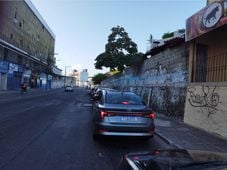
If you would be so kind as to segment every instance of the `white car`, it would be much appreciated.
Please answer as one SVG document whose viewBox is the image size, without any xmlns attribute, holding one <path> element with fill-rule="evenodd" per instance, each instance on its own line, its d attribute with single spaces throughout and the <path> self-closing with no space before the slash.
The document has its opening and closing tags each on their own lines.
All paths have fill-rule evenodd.
<svg viewBox="0 0 227 170">
<path fill-rule="evenodd" d="M 73 92 L 74 90 L 72 86 L 68 85 L 69 86 L 65 86 L 65 92 Z"/>
</svg>

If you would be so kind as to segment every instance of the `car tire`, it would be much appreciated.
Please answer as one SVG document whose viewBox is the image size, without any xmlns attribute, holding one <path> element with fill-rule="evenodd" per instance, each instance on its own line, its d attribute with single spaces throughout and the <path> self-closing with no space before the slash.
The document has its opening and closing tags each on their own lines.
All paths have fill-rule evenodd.
<svg viewBox="0 0 227 170">
<path fill-rule="evenodd" d="M 93 136 L 93 140 L 97 141 L 98 140 L 100 139 L 100 135 L 94 133 Z"/>
<path fill-rule="evenodd" d="M 153 137 L 151 136 L 148 136 L 140 138 L 145 141 L 147 141 L 151 139 Z"/>
</svg>

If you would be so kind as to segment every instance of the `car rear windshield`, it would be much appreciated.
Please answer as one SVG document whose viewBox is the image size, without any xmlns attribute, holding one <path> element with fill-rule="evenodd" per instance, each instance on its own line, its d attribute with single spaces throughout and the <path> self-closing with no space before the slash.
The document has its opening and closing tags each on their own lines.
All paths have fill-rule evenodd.
<svg viewBox="0 0 227 170">
<path fill-rule="evenodd" d="M 106 103 L 111 104 L 126 104 L 139 105 L 143 105 L 143 103 L 140 97 L 134 94 L 114 93 L 109 93 L 108 95 L 107 93 L 106 99 Z"/>
</svg>

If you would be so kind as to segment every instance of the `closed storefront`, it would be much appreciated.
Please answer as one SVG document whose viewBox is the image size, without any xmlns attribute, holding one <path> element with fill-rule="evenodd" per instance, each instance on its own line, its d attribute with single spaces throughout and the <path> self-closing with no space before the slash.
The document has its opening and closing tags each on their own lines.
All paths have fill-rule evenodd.
<svg viewBox="0 0 227 170">
<path fill-rule="evenodd" d="M 22 78 L 23 72 L 22 66 L 16 64 L 10 63 L 9 64 L 8 78 L 7 81 L 7 88 L 10 90 L 15 90 L 19 89 L 22 82 Z"/>
</svg>

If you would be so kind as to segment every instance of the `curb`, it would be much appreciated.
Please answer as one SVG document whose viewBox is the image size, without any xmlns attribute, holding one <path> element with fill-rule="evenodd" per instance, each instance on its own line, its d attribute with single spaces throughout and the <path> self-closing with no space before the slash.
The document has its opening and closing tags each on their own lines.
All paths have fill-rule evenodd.
<svg viewBox="0 0 227 170">
<path fill-rule="evenodd" d="M 179 149 L 185 149 L 183 147 L 179 145 L 174 143 L 174 142 L 163 135 L 159 132 L 155 131 L 155 134 L 159 137 L 165 142 L 168 144 L 173 146 Z"/>
</svg>

